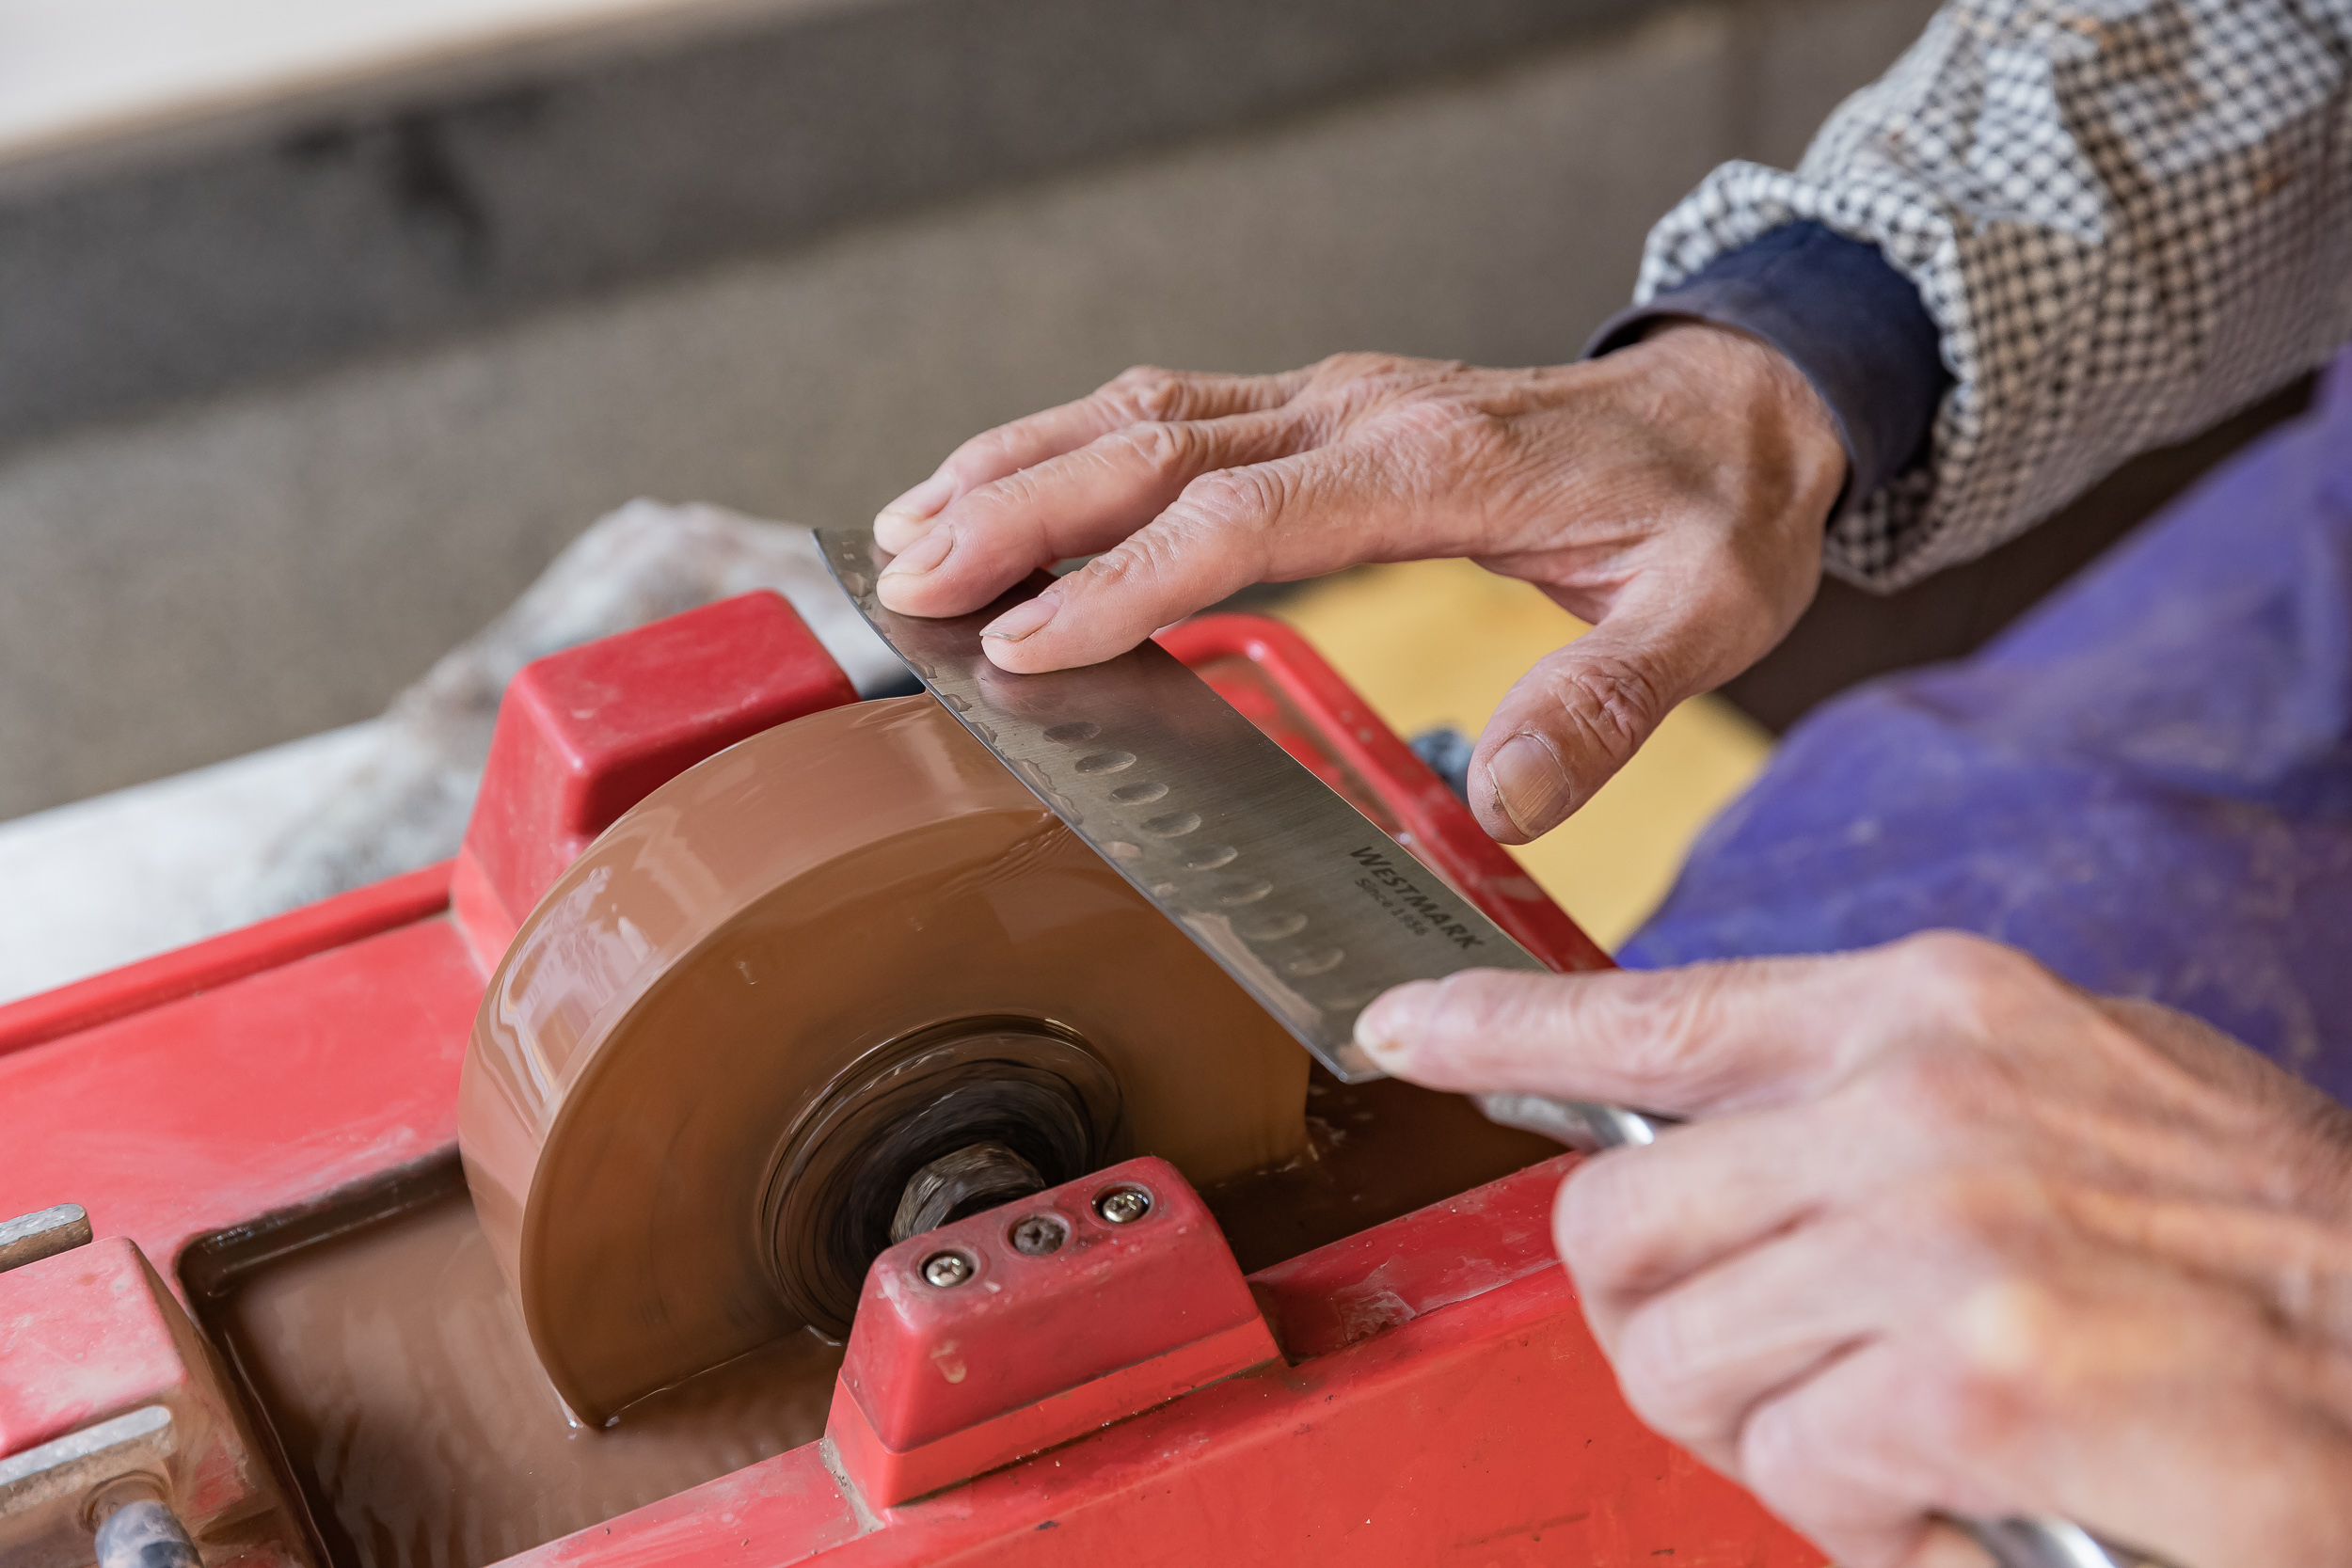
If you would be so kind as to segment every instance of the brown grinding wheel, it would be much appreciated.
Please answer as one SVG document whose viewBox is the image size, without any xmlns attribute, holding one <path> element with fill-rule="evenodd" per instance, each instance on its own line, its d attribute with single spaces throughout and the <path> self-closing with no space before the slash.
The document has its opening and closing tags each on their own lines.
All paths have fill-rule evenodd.
<svg viewBox="0 0 2352 1568">
<path fill-rule="evenodd" d="M 867 1261 L 892 1239 L 1140 1152 L 1167 1157 L 1198 1184 L 1281 1162 L 1303 1150 L 1307 1056 L 1242 990 L 1079 841 L 929 697 L 834 708 L 752 737 L 659 788 L 590 847 L 521 926 L 480 1007 L 461 1078 L 460 1144 L 477 1211 L 516 1293 L 542 1366 L 573 1413 L 597 1424 L 630 1402 L 803 1326 L 845 1334 Z"/>
</svg>

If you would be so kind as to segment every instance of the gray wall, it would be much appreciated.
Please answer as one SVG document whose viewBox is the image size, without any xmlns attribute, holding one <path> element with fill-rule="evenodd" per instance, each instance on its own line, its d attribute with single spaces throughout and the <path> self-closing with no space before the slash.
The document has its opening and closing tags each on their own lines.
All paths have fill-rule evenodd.
<svg viewBox="0 0 2352 1568">
<path fill-rule="evenodd" d="M 1363 346 L 1507 364 L 1559 360 L 1625 295 L 1648 222 L 1720 158 L 1793 159 L 1818 118 L 1907 43 L 1929 8 L 1917 0 L 1736 0 L 1503 50 L 1487 63 L 1376 83 L 1288 108 L 1255 104 L 1224 128 L 1196 128 L 1041 174 L 1030 167 L 772 239 L 419 326 L 326 345 L 306 368 L 192 376 L 171 399 L 51 417 L 0 451 L 0 817 L 166 773 L 364 717 L 511 598 L 565 540 L 601 512 L 640 493 L 814 522 L 865 515 L 974 429 L 1082 392 L 1133 361 L 1267 370 Z"/>
</svg>

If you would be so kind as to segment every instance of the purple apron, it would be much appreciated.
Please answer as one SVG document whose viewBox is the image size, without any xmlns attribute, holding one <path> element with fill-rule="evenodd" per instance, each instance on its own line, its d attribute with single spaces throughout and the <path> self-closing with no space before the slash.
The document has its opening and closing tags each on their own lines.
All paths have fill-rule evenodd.
<svg viewBox="0 0 2352 1568">
<path fill-rule="evenodd" d="M 2250 446 L 1968 660 L 1883 678 L 1820 708 L 1789 734 L 1762 778 L 1704 833 L 1673 892 L 1620 956 L 1635 968 L 1745 955 L 1816 953 L 1864 946 L 1931 927 L 1966 928 L 2017 946 L 2089 990 L 2152 998 L 2208 1020 L 2342 1100 L 2352 1100 L 2352 351 L 2332 365 L 2312 411 Z"/>
</svg>

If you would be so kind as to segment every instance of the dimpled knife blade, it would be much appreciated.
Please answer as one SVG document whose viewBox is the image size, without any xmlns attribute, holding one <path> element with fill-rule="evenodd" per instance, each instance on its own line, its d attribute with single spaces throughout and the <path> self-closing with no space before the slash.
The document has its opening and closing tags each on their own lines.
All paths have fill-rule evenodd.
<svg viewBox="0 0 2352 1568">
<path fill-rule="evenodd" d="M 976 614 L 937 620 L 898 615 L 881 607 L 874 590 L 882 555 L 868 528 L 817 531 L 828 564 L 861 611 L 938 700 L 1089 845 L 1181 927 L 1335 1075 L 1353 1083 L 1381 1075 L 1352 1042 L 1357 1014 L 1389 986 L 1480 966 L 1546 973 L 1546 967 L 1154 642 L 1086 668 L 1026 676 L 999 671 L 981 651 L 980 629 L 1043 582 L 1034 578 Z"/>
</svg>

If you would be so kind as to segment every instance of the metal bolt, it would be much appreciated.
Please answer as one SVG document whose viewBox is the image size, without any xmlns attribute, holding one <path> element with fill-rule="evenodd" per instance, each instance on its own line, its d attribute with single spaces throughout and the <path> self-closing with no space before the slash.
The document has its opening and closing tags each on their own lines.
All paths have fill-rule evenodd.
<svg viewBox="0 0 2352 1568">
<path fill-rule="evenodd" d="M 1150 1195 L 1138 1187 L 1122 1186 L 1114 1188 L 1099 1196 L 1095 1204 L 1096 1212 L 1106 1222 L 1113 1225 L 1126 1225 L 1140 1220 L 1150 1212 L 1152 1206 Z"/>
<path fill-rule="evenodd" d="M 1049 1213 L 1038 1213 L 1024 1217 L 1011 1227 L 1009 1239 L 1016 1251 L 1027 1256 L 1044 1256 L 1058 1250 L 1066 1239 L 1066 1227 L 1060 1218 Z"/>
<path fill-rule="evenodd" d="M 921 1267 L 923 1277 L 932 1286 L 945 1289 L 960 1285 L 972 1276 L 975 1267 L 968 1258 L 959 1252 L 944 1251 L 926 1259 Z"/>
</svg>

